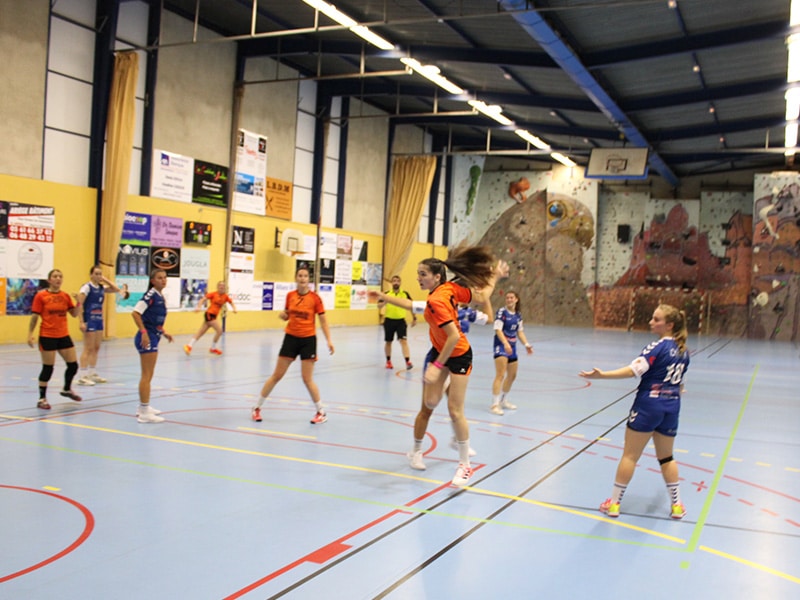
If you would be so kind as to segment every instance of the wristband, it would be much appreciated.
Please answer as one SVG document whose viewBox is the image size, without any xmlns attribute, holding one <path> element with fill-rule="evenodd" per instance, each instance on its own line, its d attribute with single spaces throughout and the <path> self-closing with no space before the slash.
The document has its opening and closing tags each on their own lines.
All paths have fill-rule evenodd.
<svg viewBox="0 0 800 600">
<path fill-rule="evenodd" d="M 437 359 L 435 362 L 434 360 L 431 364 L 438 369 L 443 369 L 444 367 L 444 365 L 440 362 Z"/>
<path fill-rule="evenodd" d="M 146 329 L 145 328 L 141 328 L 143 329 L 140 329 L 140 333 L 146 333 Z"/>
</svg>

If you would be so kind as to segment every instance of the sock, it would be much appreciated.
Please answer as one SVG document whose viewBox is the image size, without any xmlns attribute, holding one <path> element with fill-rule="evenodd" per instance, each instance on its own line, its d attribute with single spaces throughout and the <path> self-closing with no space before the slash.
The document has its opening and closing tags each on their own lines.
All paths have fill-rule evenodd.
<svg viewBox="0 0 800 600">
<path fill-rule="evenodd" d="M 497 395 L 493 395 L 492 401 L 492 405 L 499 405 L 501 400 L 500 401 L 500 396 L 498 393 Z"/>
<path fill-rule="evenodd" d="M 46 397 L 47 385 L 41 386 L 43 385 L 39 385 L 39 399 L 46 399 Z"/>
<path fill-rule="evenodd" d="M 506 397 L 506 393 L 504 391 L 500 396 L 500 401 L 501 403 L 505 401 Z"/>
<path fill-rule="evenodd" d="M 85 367 L 85 368 L 80 369 L 80 378 L 88 377 L 88 376 L 90 372 L 89 367 Z"/>
<path fill-rule="evenodd" d="M 674 483 L 670 483 L 666 485 L 668 492 L 670 496 L 671 502 L 674 505 L 680 503 L 680 499 L 679 484 L 678 482 Z"/>
<path fill-rule="evenodd" d="M 149 403 L 145 404 L 140 402 L 139 412 L 142 414 L 149 411 Z"/>
<path fill-rule="evenodd" d="M 88 374 L 91 375 L 96 375 L 96 365 L 90 365 L 87 369 Z"/>
<path fill-rule="evenodd" d="M 405 357 L 405 362 L 408 363 L 410 362 L 410 357 Z"/>
<path fill-rule="evenodd" d="M 215 349 L 216 347 L 216 342 L 213 342 L 212 340 L 211 349 Z"/>
<path fill-rule="evenodd" d="M 412 451 L 415 453 L 417 452 L 421 452 L 421 448 L 422 446 L 423 440 L 419 440 L 415 439 L 414 442 Z"/>
<path fill-rule="evenodd" d="M 621 503 L 622 498 L 627 488 L 627 485 L 623 485 L 615 482 L 613 487 L 611 499 L 613 503 Z"/>
<path fill-rule="evenodd" d="M 195 341 L 196 341 L 193 337 L 187 344 L 187 345 L 190 349 L 192 348 Z"/>
<path fill-rule="evenodd" d="M 315 405 L 317 413 L 324 414 L 322 415 L 326 414 L 323 405 L 321 401 L 319 403 L 315 403 Z"/>
<path fill-rule="evenodd" d="M 391 361 L 391 356 L 386 356 L 386 361 L 389 362 Z"/>
<path fill-rule="evenodd" d="M 459 454 L 459 463 L 464 465 L 464 466 L 470 467 L 469 454 L 469 439 L 462 441 L 457 441 L 458 450 Z"/>
<path fill-rule="evenodd" d="M 266 397 L 260 396 L 256 404 L 256 408 L 261 408 L 265 401 L 266 401 Z"/>
</svg>

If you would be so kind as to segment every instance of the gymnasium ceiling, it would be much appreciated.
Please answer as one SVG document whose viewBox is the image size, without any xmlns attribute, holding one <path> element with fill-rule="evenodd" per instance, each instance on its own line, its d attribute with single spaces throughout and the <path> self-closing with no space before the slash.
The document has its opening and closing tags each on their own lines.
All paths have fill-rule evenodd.
<svg viewBox="0 0 800 600">
<path fill-rule="evenodd" d="M 395 45 L 395 50 L 382 51 L 299 0 L 163 0 L 163 7 L 239 43 L 241 56 L 267 56 L 319 81 L 331 95 L 357 99 L 385 111 L 397 124 L 414 124 L 431 133 L 440 148 L 455 153 L 483 153 L 550 161 L 549 152 L 538 151 L 513 132 L 523 128 L 583 166 L 593 148 L 648 147 L 650 171 L 675 185 L 684 177 L 743 170 L 783 170 L 792 164 L 783 153 L 790 0 L 392 0 L 335 0 L 336 8 Z M 398 59 L 408 57 L 439 67 L 443 76 L 466 91 L 455 96 L 407 69 Z M 499 106 L 514 125 L 504 126 L 471 109 L 470 98 Z"/>
</svg>

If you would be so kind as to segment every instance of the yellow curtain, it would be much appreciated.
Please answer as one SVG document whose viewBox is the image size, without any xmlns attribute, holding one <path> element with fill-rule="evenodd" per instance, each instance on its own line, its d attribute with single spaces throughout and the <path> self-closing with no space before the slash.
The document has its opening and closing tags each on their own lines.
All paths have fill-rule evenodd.
<svg viewBox="0 0 800 600">
<path fill-rule="evenodd" d="M 99 255 L 99 261 L 105 277 L 113 281 L 115 276 L 115 268 L 119 245 L 127 203 L 135 122 L 135 93 L 139 70 L 138 55 L 134 52 L 118 52 L 115 57 L 113 80 L 110 92 L 106 139 L 105 183 L 101 211 Z M 105 337 L 113 337 L 115 330 L 115 302 L 105 302 Z"/>
<path fill-rule="evenodd" d="M 390 201 L 385 231 L 383 263 L 383 278 L 387 281 L 401 270 L 407 259 L 417 235 L 425 203 L 428 199 L 436 168 L 437 161 L 435 156 L 396 157 L 393 162 Z"/>
</svg>

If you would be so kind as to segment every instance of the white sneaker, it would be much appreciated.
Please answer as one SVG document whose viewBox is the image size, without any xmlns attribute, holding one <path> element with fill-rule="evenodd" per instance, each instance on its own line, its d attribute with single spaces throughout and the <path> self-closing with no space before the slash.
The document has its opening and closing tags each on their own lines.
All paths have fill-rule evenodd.
<svg viewBox="0 0 800 600">
<path fill-rule="evenodd" d="M 458 451 L 458 447 L 457 440 L 454 436 L 450 441 L 450 446 L 453 450 Z M 477 455 L 477 452 L 470 446 L 468 455 L 469 457 L 473 457 Z"/>
<path fill-rule="evenodd" d="M 149 408 L 149 412 L 150 412 L 156 415 L 159 415 L 163 412 L 151 406 Z M 136 417 L 140 416 L 141 408 L 137 408 L 137 410 Z"/>
<path fill-rule="evenodd" d="M 503 415 L 504 411 L 503 410 L 499 404 L 494 404 L 489 408 L 490 412 L 496 415 Z"/>
<path fill-rule="evenodd" d="M 500 407 L 503 409 L 512 410 L 516 410 L 517 406 L 511 403 L 506 400 L 504 400 L 500 403 Z"/>
<path fill-rule="evenodd" d="M 464 486 L 468 483 L 473 473 L 473 469 L 469 466 L 466 466 L 460 463 L 451 482 L 453 486 L 454 485 L 459 487 Z"/>
<path fill-rule="evenodd" d="M 89 377 L 94 383 L 107 383 L 108 381 L 107 379 L 100 376 L 96 373 L 92 373 Z"/>
<path fill-rule="evenodd" d="M 84 376 L 77 379 L 76 383 L 80 385 L 90 386 L 94 386 L 95 382 L 89 377 L 91 376 Z"/>
<path fill-rule="evenodd" d="M 410 468 L 417 470 L 426 470 L 426 466 L 422 459 L 422 451 L 409 451 L 407 454 L 407 459 L 408 457 Z"/>
<path fill-rule="evenodd" d="M 136 420 L 140 423 L 157 423 L 162 422 L 166 419 L 156 414 L 152 409 L 147 409 L 146 411 L 140 410 Z"/>
</svg>

